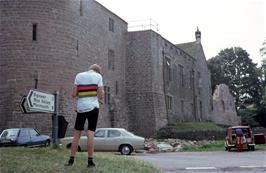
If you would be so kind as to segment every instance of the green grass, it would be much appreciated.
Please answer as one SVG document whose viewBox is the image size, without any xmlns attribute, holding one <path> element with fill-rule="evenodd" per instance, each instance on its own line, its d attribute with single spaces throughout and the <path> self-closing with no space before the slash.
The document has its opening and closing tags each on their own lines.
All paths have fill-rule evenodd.
<svg viewBox="0 0 266 173">
<path fill-rule="evenodd" d="M 213 123 L 209 122 L 179 122 L 181 123 L 176 123 L 172 126 L 174 126 L 176 130 L 181 131 L 195 131 L 195 130 L 199 131 L 216 130 L 223 130 L 225 129 Z"/>
<path fill-rule="evenodd" d="M 152 166 L 150 163 L 148 163 L 134 159 L 129 156 L 124 156 L 116 155 L 109 153 L 95 153 L 94 160 L 97 168 L 87 168 L 87 153 L 85 152 L 77 153 L 76 159 L 74 165 L 70 167 L 65 167 L 64 165 L 67 161 L 69 157 L 69 151 L 65 149 L 61 148 L 51 148 L 53 147 L 41 148 L 8 147 L 4 148 L 0 148 L 0 172 L 3 173 L 53 173 L 120 173 L 159 173 L 160 171 Z"/>
<path fill-rule="evenodd" d="M 210 151 L 224 151 L 225 149 L 224 145 L 224 141 L 223 140 L 219 140 L 217 141 L 212 141 L 211 143 L 199 146 L 191 146 L 185 147 L 180 150 L 182 152 L 195 152 L 199 151 L 197 152 Z"/>
<path fill-rule="evenodd" d="M 216 140 L 218 141 L 214 141 L 208 144 L 207 144 L 200 146 L 194 147 L 196 146 L 191 146 L 185 147 L 180 150 L 180 152 L 199 152 L 216 151 L 225 151 L 224 142 L 224 140 Z M 262 150 L 266 151 L 266 144 L 262 144 L 264 145 L 256 145 L 255 150 Z"/>
</svg>

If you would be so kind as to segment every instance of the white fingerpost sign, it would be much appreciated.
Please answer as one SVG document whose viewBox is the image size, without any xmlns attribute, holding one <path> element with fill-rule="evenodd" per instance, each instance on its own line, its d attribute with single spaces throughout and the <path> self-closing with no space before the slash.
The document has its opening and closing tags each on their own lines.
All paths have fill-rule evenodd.
<svg viewBox="0 0 266 173">
<path fill-rule="evenodd" d="M 34 90 L 30 90 L 27 96 L 27 102 L 30 110 L 32 111 L 36 111 L 50 113 L 55 113 L 55 96 L 54 94 L 41 91 Z"/>
</svg>

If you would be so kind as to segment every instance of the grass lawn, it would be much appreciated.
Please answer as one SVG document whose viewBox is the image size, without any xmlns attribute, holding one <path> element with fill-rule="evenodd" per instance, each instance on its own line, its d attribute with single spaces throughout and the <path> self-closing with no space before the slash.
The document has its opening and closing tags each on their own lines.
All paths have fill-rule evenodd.
<svg viewBox="0 0 266 173">
<path fill-rule="evenodd" d="M 87 152 L 81 152 L 77 153 L 76 159 L 74 165 L 70 167 L 65 167 L 64 165 L 67 161 L 69 157 L 69 152 L 67 149 L 59 148 L 55 149 L 51 147 L 43 148 L 35 148 L 13 147 L 5 147 L 0 149 L 0 172 L 3 173 L 61 173 L 128 173 L 159 173 L 160 171 L 152 166 L 151 164 L 131 158 L 130 156 L 124 156 L 116 155 L 109 153 L 95 153 L 94 160 L 97 168 L 87 168 Z"/>
<path fill-rule="evenodd" d="M 214 123 L 208 122 L 179 122 L 181 123 L 176 123 L 173 125 L 176 130 L 181 131 L 192 131 L 196 130 L 198 131 L 215 130 L 223 130 L 225 129 L 219 126 Z"/>
<path fill-rule="evenodd" d="M 219 141 L 214 141 L 209 144 L 204 145 L 196 147 L 194 146 L 185 147 L 180 150 L 180 152 L 192 152 L 197 151 L 201 152 L 210 151 L 225 151 L 224 142 L 224 140 L 217 140 Z M 266 144 L 261 145 L 260 143 L 260 145 L 256 145 L 255 150 L 262 150 L 266 151 Z"/>
</svg>

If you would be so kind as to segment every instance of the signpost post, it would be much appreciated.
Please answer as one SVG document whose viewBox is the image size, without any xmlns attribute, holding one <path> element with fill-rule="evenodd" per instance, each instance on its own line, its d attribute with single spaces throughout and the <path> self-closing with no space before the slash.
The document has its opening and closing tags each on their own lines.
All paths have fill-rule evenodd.
<svg viewBox="0 0 266 173">
<path fill-rule="evenodd" d="M 53 127 L 52 125 L 53 129 L 53 142 L 54 144 L 58 144 L 58 123 L 59 107 L 59 91 L 56 91 L 54 97 L 55 95 L 55 111 L 53 115 Z"/>
</svg>

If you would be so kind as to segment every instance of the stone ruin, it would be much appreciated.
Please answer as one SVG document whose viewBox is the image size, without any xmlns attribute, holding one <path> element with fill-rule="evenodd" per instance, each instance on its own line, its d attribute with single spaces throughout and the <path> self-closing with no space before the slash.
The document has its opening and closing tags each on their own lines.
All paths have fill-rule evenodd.
<svg viewBox="0 0 266 173">
<path fill-rule="evenodd" d="M 216 86 L 213 96 L 213 110 L 212 121 L 218 124 L 227 125 L 239 125 L 241 124 L 241 120 L 239 116 L 237 116 L 234 100 L 233 96 L 232 95 L 229 90 L 229 88 L 228 86 L 224 84 L 221 84 Z"/>
</svg>

